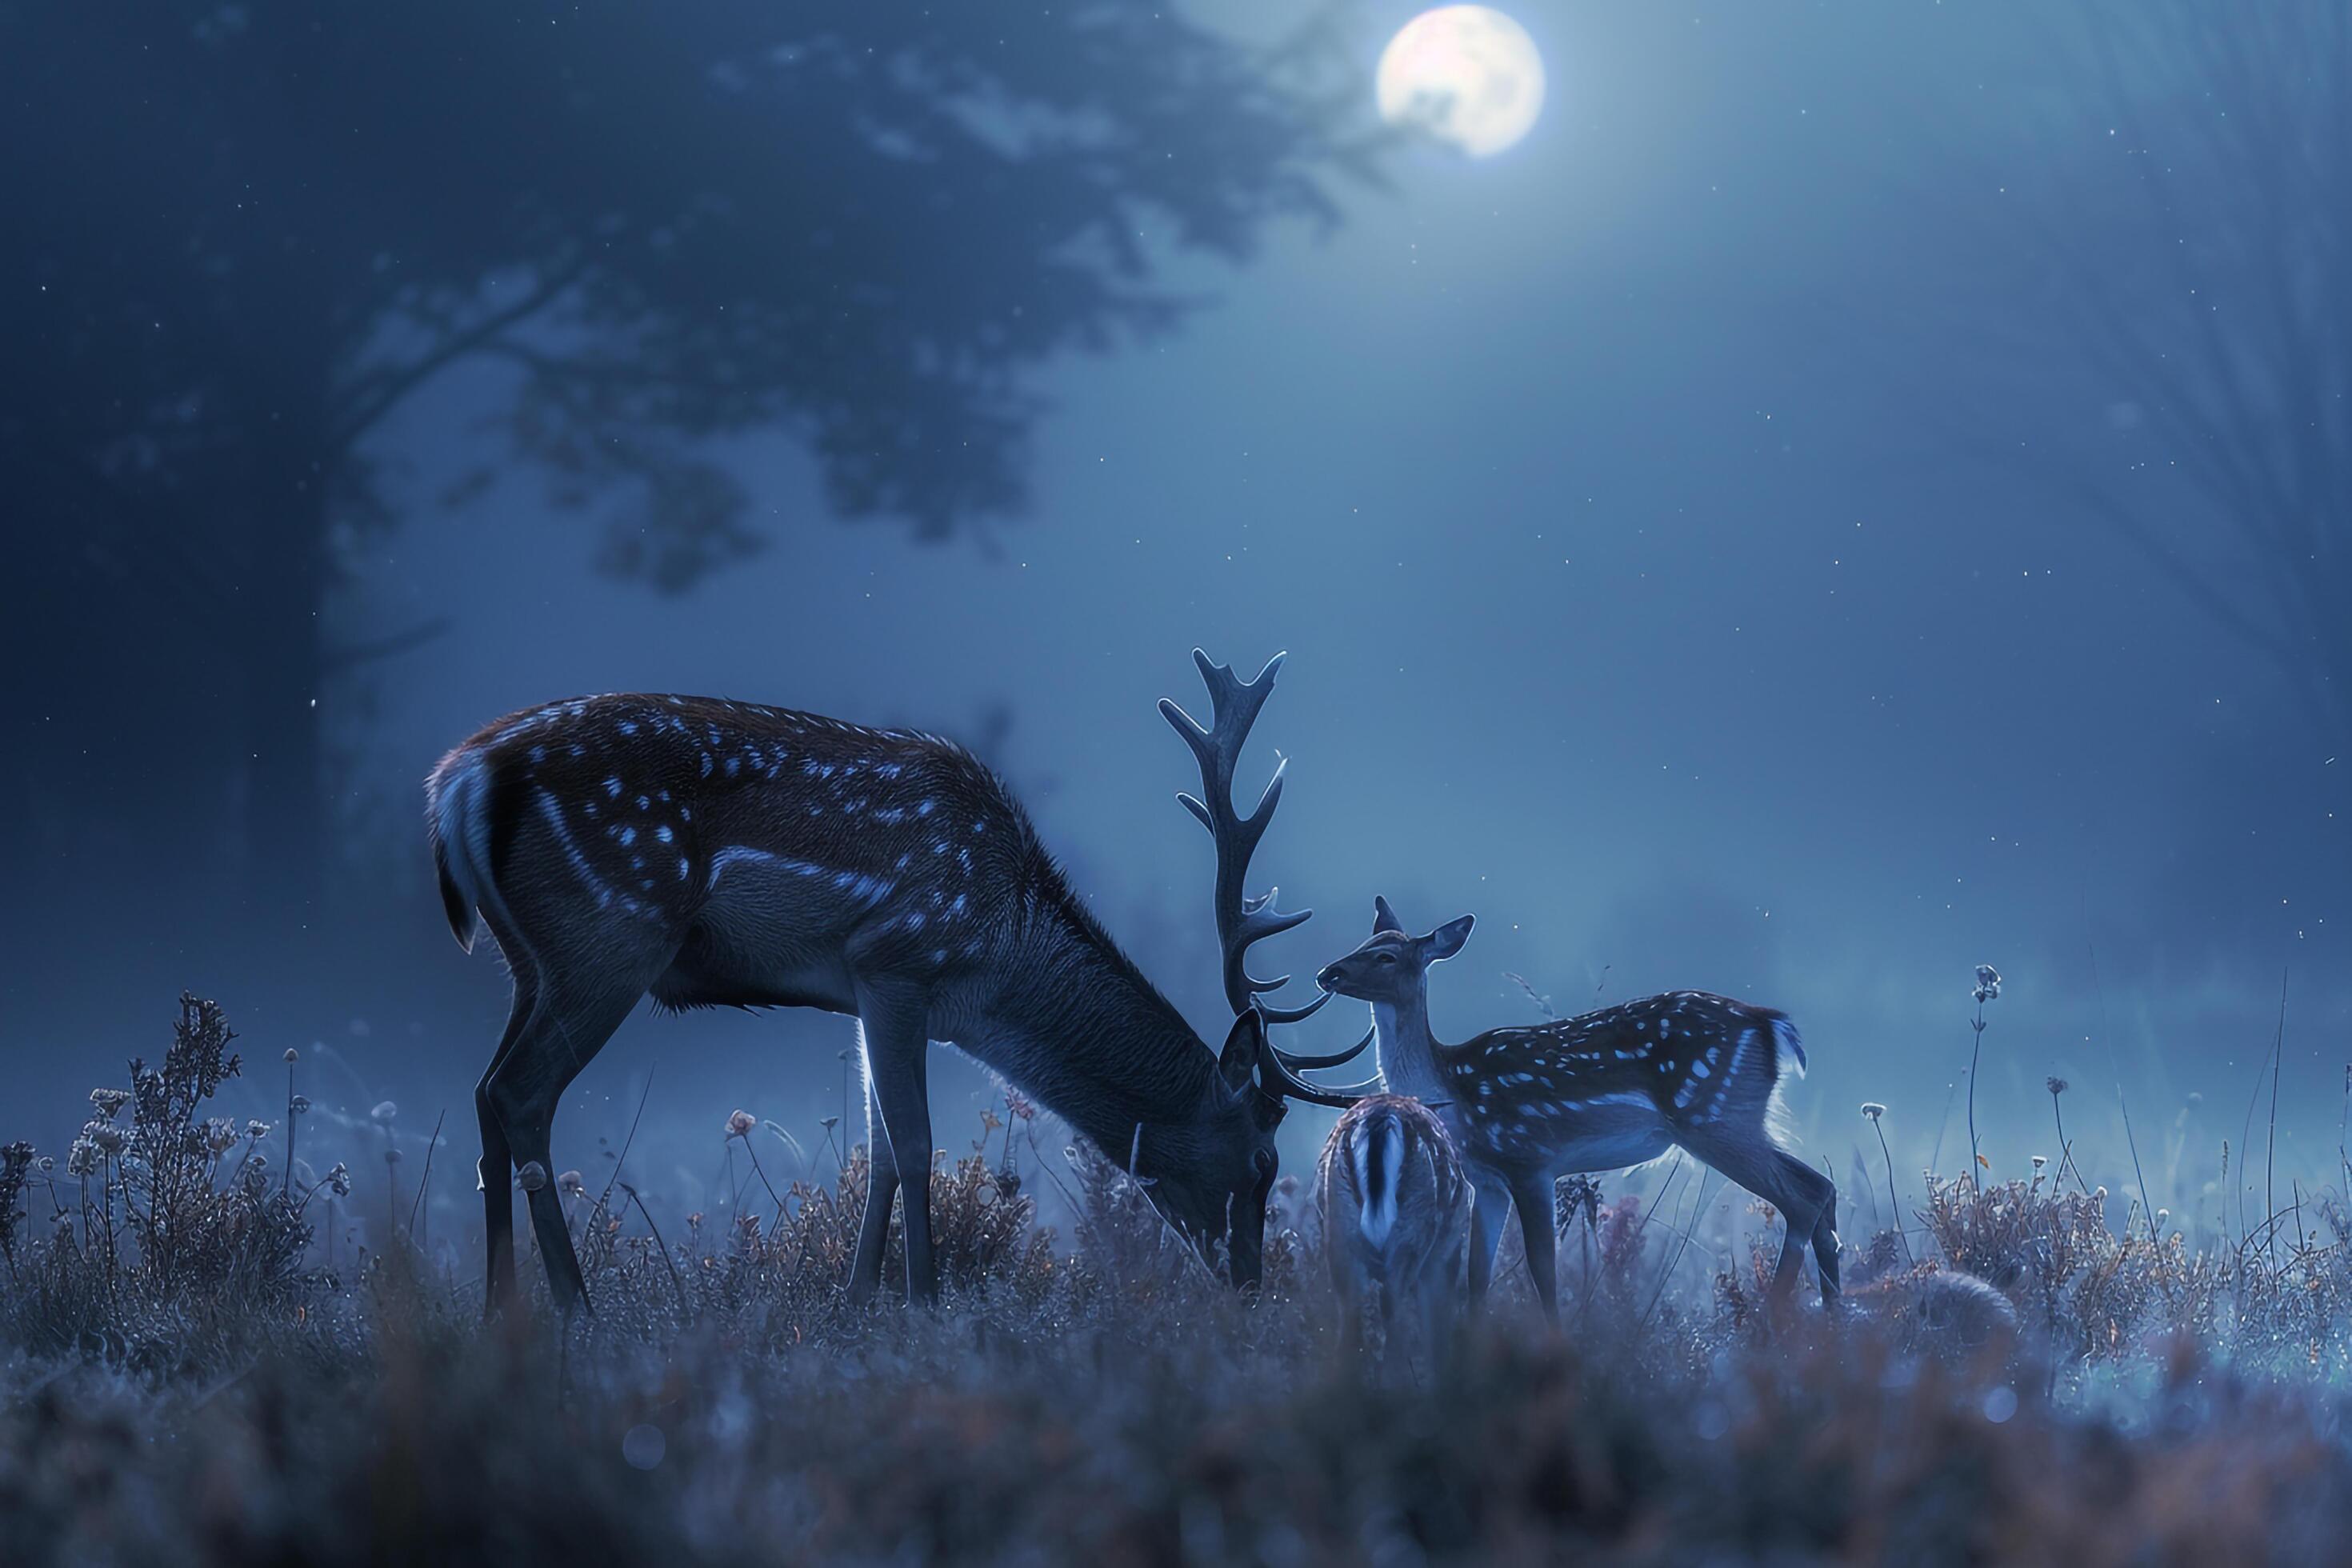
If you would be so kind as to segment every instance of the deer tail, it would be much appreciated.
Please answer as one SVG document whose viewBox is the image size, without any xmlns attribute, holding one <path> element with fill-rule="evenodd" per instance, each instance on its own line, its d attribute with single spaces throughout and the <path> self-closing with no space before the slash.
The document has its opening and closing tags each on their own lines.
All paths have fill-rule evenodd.
<svg viewBox="0 0 2352 1568">
<path fill-rule="evenodd" d="M 1366 1239 L 1376 1247 L 1383 1245 L 1398 1218 L 1398 1184 L 1403 1156 L 1404 1131 L 1393 1112 L 1383 1108 L 1365 1121 L 1354 1152 L 1360 1188 L 1363 1195 L 1359 1218 L 1360 1228 Z"/>
<path fill-rule="evenodd" d="M 489 873 L 490 763 L 479 750 L 465 745 L 445 755 L 426 781 L 427 823 L 445 912 L 461 949 L 472 952 L 478 909 L 497 897 Z"/>
</svg>

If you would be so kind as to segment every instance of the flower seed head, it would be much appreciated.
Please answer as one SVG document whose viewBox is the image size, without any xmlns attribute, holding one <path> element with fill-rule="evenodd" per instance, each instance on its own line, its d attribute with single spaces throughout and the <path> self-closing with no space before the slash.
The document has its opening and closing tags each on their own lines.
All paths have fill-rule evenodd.
<svg viewBox="0 0 2352 1568">
<path fill-rule="evenodd" d="M 2045 1084 L 2048 1092 L 2054 1097 L 2060 1096 L 2066 1092 L 2070 1086 L 2067 1080 L 2055 1076 L 2046 1078 Z"/>
<path fill-rule="evenodd" d="M 295 1064 L 299 1059 L 299 1053 L 296 1048 L 289 1047 L 283 1052 L 283 1059 L 289 1066 Z"/>
<path fill-rule="evenodd" d="M 756 1119 L 747 1110 L 738 1108 L 726 1119 L 725 1131 L 727 1139 L 747 1138 L 756 1125 Z"/>
<path fill-rule="evenodd" d="M 395 1118 L 397 1114 L 396 1103 L 388 1100 L 376 1104 L 370 1112 L 371 1119 L 381 1124 L 389 1125 Z"/>
<path fill-rule="evenodd" d="M 1861 1106 L 1861 1114 L 1874 1122 L 1878 1121 L 1885 1112 L 1886 1107 L 1880 1102 L 1864 1102 Z"/>
</svg>

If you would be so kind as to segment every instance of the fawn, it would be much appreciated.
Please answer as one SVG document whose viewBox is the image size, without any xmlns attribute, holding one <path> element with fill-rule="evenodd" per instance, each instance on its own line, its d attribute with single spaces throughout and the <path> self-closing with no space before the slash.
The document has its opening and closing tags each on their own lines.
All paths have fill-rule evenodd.
<svg viewBox="0 0 2352 1568">
<path fill-rule="evenodd" d="M 1399 1297 L 1410 1301 L 1419 1315 L 1433 1370 L 1442 1357 L 1451 1332 L 1454 1292 L 1463 1266 L 1472 1197 L 1451 1137 L 1436 1113 L 1418 1100 L 1391 1093 L 1362 1099 L 1346 1111 L 1327 1138 L 1318 1164 L 1318 1206 L 1341 1317 L 1341 1342 L 1351 1352 L 1361 1350 L 1362 1304 L 1372 1295 L 1392 1343 Z"/>
<path fill-rule="evenodd" d="M 1384 899 L 1377 900 L 1373 934 L 1353 952 L 1323 969 L 1318 981 L 1326 991 L 1370 1003 L 1381 1078 L 1389 1090 L 1439 1104 L 1475 1194 L 1468 1274 L 1474 1300 L 1488 1288 L 1507 1209 L 1517 1206 L 1528 1267 L 1546 1314 L 1557 1320 L 1554 1182 L 1561 1175 L 1643 1163 L 1676 1146 L 1780 1209 L 1788 1226 L 1773 1284 L 1776 1298 L 1785 1298 L 1810 1241 L 1825 1302 L 1839 1295 L 1835 1188 L 1830 1178 L 1788 1152 L 1775 1136 L 1782 1083 L 1806 1068 L 1797 1027 L 1780 1012 L 1694 990 L 1668 993 L 1541 1025 L 1495 1029 L 1451 1046 L 1433 1035 L 1427 1015 L 1427 969 L 1462 951 L 1475 922 L 1466 915 L 1416 938 L 1406 933 Z"/>
</svg>

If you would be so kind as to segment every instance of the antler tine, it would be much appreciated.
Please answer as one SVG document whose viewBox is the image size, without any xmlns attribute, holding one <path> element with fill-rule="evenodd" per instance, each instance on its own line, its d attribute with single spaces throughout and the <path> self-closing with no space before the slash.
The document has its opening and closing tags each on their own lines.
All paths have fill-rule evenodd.
<svg viewBox="0 0 2352 1568">
<path fill-rule="evenodd" d="M 1344 1051 L 1317 1056 L 1295 1054 L 1276 1049 L 1275 1054 L 1284 1065 L 1294 1072 L 1320 1069 L 1342 1065 L 1353 1059 L 1373 1045 L 1377 1037 L 1377 1026 L 1368 1030 L 1354 1046 Z M 1327 993 L 1313 1005 L 1297 1010 L 1301 1015 L 1314 1012 L 1331 994 Z"/>
<path fill-rule="evenodd" d="M 1261 1058 L 1262 1078 L 1288 1097 L 1331 1108 L 1344 1109 L 1381 1089 L 1381 1082 L 1378 1078 L 1345 1087 L 1323 1088 L 1307 1082 L 1290 1068 L 1281 1053 L 1269 1049 Z"/>
<path fill-rule="evenodd" d="M 1254 809 L 1245 817 L 1237 813 L 1233 803 L 1233 777 L 1241 752 L 1286 656 L 1277 652 L 1253 679 L 1244 681 L 1197 647 L 1192 656 L 1211 695 L 1212 721 L 1205 727 L 1171 700 L 1162 698 L 1158 708 L 1194 755 L 1202 775 L 1202 795 L 1179 794 L 1179 802 L 1213 834 L 1217 861 L 1214 910 L 1223 956 L 1223 980 L 1229 1005 L 1237 1015 L 1249 1007 L 1259 994 L 1279 989 L 1290 977 L 1261 981 L 1246 973 L 1246 952 L 1254 943 L 1297 926 L 1310 917 L 1312 910 L 1283 911 L 1275 907 L 1276 889 L 1252 900 L 1244 891 L 1249 863 L 1278 805 L 1286 763 L 1278 763 Z M 1269 1023 L 1291 1022 L 1307 1013 L 1286 1009 L 1268 1009 Z"/>
</svg>

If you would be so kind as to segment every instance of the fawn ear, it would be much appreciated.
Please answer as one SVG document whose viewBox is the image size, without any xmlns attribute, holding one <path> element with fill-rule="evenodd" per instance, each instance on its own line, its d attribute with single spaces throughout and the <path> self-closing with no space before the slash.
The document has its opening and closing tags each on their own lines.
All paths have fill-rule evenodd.
<svg viewBox="0 0 2352 1568">
<path fill-rule="evenodd" d="M 1475 916 L 1466 914 L 1438 928 L 1422 940 L 1424 961 L 1434 963 L 1452 957 L 1460 952 L 1470 935 L 1475 923 Z"/>
<path fill-rule="evenodd" d="M 1267 1044 L 1263 1016 L 1255 1006 L 1237 1017 L 1218 1058 L 1219 1077 L 1228 1090 L 1237 1094 L 1254 1082 Z"/>
<path fill-rule="evenodd" d="M 1402 926 L 1384 897 L 1376 896 L 1375 906 L 1375 920 L 1372 930 L 1374 934 L 1402 931 Z"/>
</svg>

